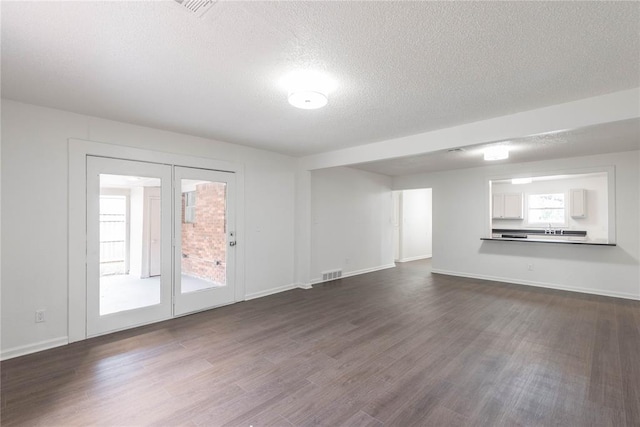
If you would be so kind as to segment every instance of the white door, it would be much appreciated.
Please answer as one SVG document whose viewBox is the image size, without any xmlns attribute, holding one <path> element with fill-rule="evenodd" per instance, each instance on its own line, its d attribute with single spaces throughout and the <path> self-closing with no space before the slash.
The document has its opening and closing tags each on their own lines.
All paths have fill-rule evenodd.
<svg viewBox="0 0 640 427">
<path fill-rule="evenodd" d="M 172 175 L 171 166 L 99 157 L 87 156 L 87 310 L 87 337 L 171 318 L 172 275 L 171 224 L 172 202 L 171 181 Z M 155 195 L 156 202 L 151 202 L 151 195 Z M 151 214 L 155 208 L 157 217 Z"/>
<path fill-rule="evenodd" d="M 174 288 L 175 296 L 174 315 L 181 315 L 235 302 L 235 282 L 234 278 L 235 264 L 235 177 L 234 173 L 182 167 L 175 166 L 174 171 L 174 235 L 175 242 L 174 255 Z"/>
</svg>

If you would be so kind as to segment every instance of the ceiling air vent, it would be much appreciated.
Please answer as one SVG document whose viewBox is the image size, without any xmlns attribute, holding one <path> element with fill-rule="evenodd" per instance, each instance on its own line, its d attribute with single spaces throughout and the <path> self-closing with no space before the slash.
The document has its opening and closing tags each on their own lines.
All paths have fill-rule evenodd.
<svg viewBox="0 0 640 427">
<path fill-rule="evenodd" d="M 199 17 L 201 17 L 209 10 L 210 10 L 217 0 L 174 0 L 182 9 L 190 12 Z"/>
<path fill-rule="evenodd" d="M 457 153 L 466 151 L 463 149 L 465 148 L 455 148 L 451 149 L 448 149 L 447 152 L 452 153 Z"/>
</svg>

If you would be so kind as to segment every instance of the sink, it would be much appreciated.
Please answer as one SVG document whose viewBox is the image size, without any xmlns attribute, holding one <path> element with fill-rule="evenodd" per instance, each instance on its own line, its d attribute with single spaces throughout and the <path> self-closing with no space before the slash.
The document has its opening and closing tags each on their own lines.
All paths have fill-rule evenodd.
<svg viewBox="0 0 640 427">
<path fill-rule="evenodd" d="M 575 236 L 571 235 L 553 234 L 530 234 L 526 237 L 531 240 L 536 240 L 559 241 L 585 241 L 587 240 L 586 236 Z"/>
</svg>

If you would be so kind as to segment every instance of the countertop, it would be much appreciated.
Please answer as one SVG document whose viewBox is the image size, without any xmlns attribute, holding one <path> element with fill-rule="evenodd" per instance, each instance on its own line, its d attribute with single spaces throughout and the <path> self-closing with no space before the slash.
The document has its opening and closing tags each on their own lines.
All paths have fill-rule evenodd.
<svg viewBox="0 0 640 427">
<path fill-rule="evenodd" d="M 497 237 L 493 237 L 481 238 L 481 240 L 492 241 L 504 241 L 530 243 L 540 243 L 563 244 L 585 245 L 606 246 L 616 246 L 616 244 L 603 241 L 575 240 L 561 239 L 561 235 L 557 235 L 558 239 L 539 239 L 527 237 L 528 238 L 517 238 Z"/>
</svg>

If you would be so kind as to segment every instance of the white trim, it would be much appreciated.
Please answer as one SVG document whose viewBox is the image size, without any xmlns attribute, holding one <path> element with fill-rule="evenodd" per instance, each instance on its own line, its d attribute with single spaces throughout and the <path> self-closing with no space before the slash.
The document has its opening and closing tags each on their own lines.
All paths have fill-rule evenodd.
<svg viewBox="0 0 640 427">
<path fill-rule="evenodd" d="M 244 191 L 244 164 L 201 157 L 197 157 L 135 148 L 129 146 L 69 138 L 68 143 L 68 158 L 69 162 L 68 185 L 69 190 L 68 207 L 68 313 L 68 343 L 87 339 L 86 323 L 86 159 L 88 155 L 120 159 L 232 172 L 236 173 L 236 238 L 238 242 L 236 253 L 235 302 L 245 300 L 245 275 L 244 220 L 245 214 Z"/>
<path fill-rule="evenodd" d="M 471 273 L 448 271 L 449 270 L 432 269 L 432 273 L 485 280 L 537 287 L 589 294 L 611 297 L 622 298 L 634 300 L 640 300 L 640 295 L 621 292 L 610 292 L 585 288 L 564 286 L 562 285 L 549 283 L 515 279 L 494 276 L 480 275 Z"/>
<path fill-rule="evenodd" d="M 246 295 L 245 300 L 250 300 L 259 298 L 287 291 L 301 287 L 302 286 L 296 283 L 291 284 L 282 286 L 262 291 L 252 293 Z"/>
<path fill-rule="evenodd" d="M 0 360 L 5 360 L 29 354 L 53 348 L 69 344 L 68 336 L 53 339 L 42 341 L 35 343 L 16 347 L 5 350 L 0 354 Z"/>
<path fill-rule="evenodd" d="M 396 267 L 395 263 L 390 263 L 390 264 L 364 269 L 354 271 L 345 273 L 342 276 L 342 278 L 345 278 L 358 275 L 369 273 L 382 270 Z"/>
<path fill-rule="evenodd" d="M 305 284 L 301 283 L 297 283 L 296 286 L 298 288 L 308 290 L 308 289 L 312 289 L 312 284 L 309 283 Z"/>
<path fill-rule="evenodd" d="M 429 255 L 423 255 L 406 258 L 401 258 L 403 259 L 396 260 L 396 262 L 407 262 L 419 260 L 423 259 L 427 259 L 432 258 L 432 254 L 427 254 Z"/>
<path fill-rule="evenodd" d="M 323 281 L 320 277 L 312 280 L 309 285 L 310 286 L 320 283 L 328 282 L 345 278 L 354 276 L 373 272 L 396 267 L 395 262 L 390 264 L 385 265 L 364 269 L 358 270 L 350 272 L 344 273 L 340 278 L 328 280 Z"/>
</svg>

